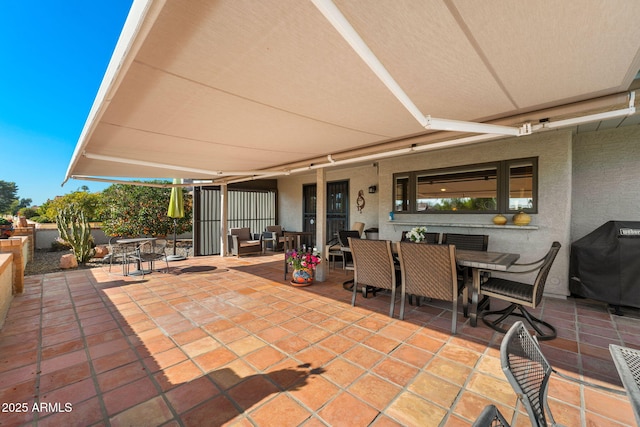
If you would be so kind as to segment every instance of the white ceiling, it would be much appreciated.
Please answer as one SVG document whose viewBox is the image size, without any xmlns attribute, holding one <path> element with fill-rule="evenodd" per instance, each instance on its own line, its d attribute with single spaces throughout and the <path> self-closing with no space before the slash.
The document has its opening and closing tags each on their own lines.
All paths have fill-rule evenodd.
<svg viewBox="0 0 640 427">
<path fill-rule="evenodd" d="M 241 175 L 260 170 L 280 171 L 331 155 L 346 158 L 352 152 L 381 151 L 411 136 L 434 133 L 424 129 L 362 60 L 310 0 L 206 0 L 168 1 L 136 0 L 109 69 L 68 169 L 67 178 L 72 175 L 119 177 L 203 179 Z M 539 1 L 523 2 L 496 0 L 333 0 L 337 7 L 422 114 L 441 118 L 481 122 L 512 118 L 518 122 L 543 119 L 548 109 L 627 91 L 640 68 L 640 2 L 624 0 Z"/>
</svg>

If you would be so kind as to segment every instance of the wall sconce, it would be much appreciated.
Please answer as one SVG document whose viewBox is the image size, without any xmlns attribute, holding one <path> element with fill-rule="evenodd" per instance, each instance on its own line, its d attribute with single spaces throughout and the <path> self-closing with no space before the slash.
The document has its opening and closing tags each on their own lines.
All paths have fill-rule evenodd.
<svg viewBox="0 0 640 427">
<path fill-rule="evenodd" d="M 377 188 L 374 184 L 373 186 L 369 186 L 368 191 L 368 192 L 372 194 L 372 193 L 376 193 L 377 189 Z"/>
</svg>

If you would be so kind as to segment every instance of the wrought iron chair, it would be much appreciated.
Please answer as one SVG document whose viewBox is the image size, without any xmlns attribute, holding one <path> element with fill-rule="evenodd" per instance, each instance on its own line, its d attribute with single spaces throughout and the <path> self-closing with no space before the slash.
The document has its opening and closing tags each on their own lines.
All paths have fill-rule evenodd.
<svg viewBox="0 0 640 427">
<path fill-rule="evenodd" d="M 458 298 L 461 292 L 463 296 L 464 311 L 466 315 L 467 295 L 467 287 L 457 279 L 455 245 L 435 245 L 400 242 L 398 246 L 398 254 L 402 279 L 401 290 L 401 297 L 400 320 L 404 319 L 405 298 L 407 294 L 417 296 L 449 301 L 453 302 L 452 315 L 452 333 L 456 334 Z"/>
<path fill-rule="evenodd" d="M 355 306 L 356 296 L 360 285 L 366 298 L 366 287 L 391 290 L 390 317 L 393 317 L 395 305 L 396 289 L 397 285 L 396 274 L 391 247 L 391 242 L 386 240 L 367 240 L 349 237 L 348 240 L 352 252 L 354 263 L 354 281 L 352 301 L 352 306 Z"/>
<path fill-rule="evenodd" d="M 510 425 L 502 414 L 495 405 L 490 404 L 486 406 L 478 417 L 472 425 L 472 427 L 510 427 Z"/>
<path fill-rule="evenodd" d="M 492 277 L 480 285 L 480 295 L 501 299 L 512 303 L 508 307 L 502 310 L 485 312 L 482 315 L 482 320 L 486 325 L 499 332 L 506 333 L 506 329 L 499 325 L 511 315 L 525 319 L 535 331 L 539 340 L 547 340 L 555 338 L 557 333 L 554 327 L 548 323 L 534 316 L 526 310 L 525 306 L 535 309 L 540 303 L 542 299 L 546 281 L 548 275 L 554 260 L 561 246 L 559 242 L 554 242 L 545 257 L 531 263 L 513 264 L 515 266 L 533 267 L 520 271 L 508 271 L 504 274 L 523 274 L 538 271 L 533 285 L 501 278 Z M 499 316 L 493 320 L 489 320 L 489 316 Z"/>
<path fill-rule="evenodd" d="M 154 270 L 155 261 L 164 261 L 166 264 L 166 273 L 169 273 L 169 266 L 166 251 L 167 241 L 164 239 L 155 239 L 143 243 L 137 248 L 136 253 L 130 256 L 131 259 L 141 263 L 145 262 L 148 263 L 150 272 Z M 141 268 L 142 276 L 145 274 L 145 270 Z"/>
<path fill-rule="evenodd" d="M 547 400 L 548 383 L 552 372 L 552 367 L 544 356 L 538 344 L 524 326 L 523 321 L 517 321 L 507 332 L 500 345 L 501 365 L 506 377 L 526 409 L 533 427 L 545 427 L 549 425 L 557 425 L 550 410 Z"/>
<path fill-rule="evenodd" d="M 105 264 L 108 260 L 109 266 L 109 273 L 111 273 L 112 266 L 115 264 L 120 264 L 122 268 L 122 275 L 126 275 L 128 271 L 127 247 L 123 245 L 118 244 L 116 241 L 123 238 L 120 236 L 115 236 L 110 238 L 108 243 L 109 253 L 103 260 Z"/>
</svg>

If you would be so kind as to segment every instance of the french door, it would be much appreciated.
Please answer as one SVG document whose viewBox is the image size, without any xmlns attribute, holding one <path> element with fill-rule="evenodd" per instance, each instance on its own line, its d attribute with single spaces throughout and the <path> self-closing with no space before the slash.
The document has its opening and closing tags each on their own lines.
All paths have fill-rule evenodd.
<svg viewBox="0 0 640 427">
<path fill-rule="evenodd" d="M 336 235 L 339 230 L 345 230 L 349 229 L 349 180 L 331 182 L 327 183 L 326 220 L 326 234 L 325 238 L 326 242 L 332 240 Z M 317 189 L 316 184 L 303 185 L 303 231 L 309 231 L 315 234 L 316 228 L 316 199 Z"/>
</svg>

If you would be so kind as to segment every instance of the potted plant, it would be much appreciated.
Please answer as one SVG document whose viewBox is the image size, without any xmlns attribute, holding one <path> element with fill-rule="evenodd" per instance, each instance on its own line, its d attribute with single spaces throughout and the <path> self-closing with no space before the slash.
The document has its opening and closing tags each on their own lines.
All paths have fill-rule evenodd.
<svg viewBox="0 0 640 427">
<path fill-rule="evenodd" d="M 2 239 L 6 239 L 12 236 L 14 229 L 12 220 L 4 218 L 5 217 L 0 217 L 0 238 Z"/>
<path fill-rule="evenodd" d="M 315 247 L 312 252 L 300 251 L 295 249 L 287 252 L 287 263 L 293 268 L 291 284 L 295 286 L 306 286 L 312 284 L 313 280 L 313 271 L 321 261 L 321 259 Z"/>
<path fill-rule="evenodd" d="M 419 226 L 413 228 L 406 234 L 406 238 L 410 240 L 412 242 L 418 243 L 423 241 L 426 237 L 427 229 L 426 227 Z"/>
</svg>

